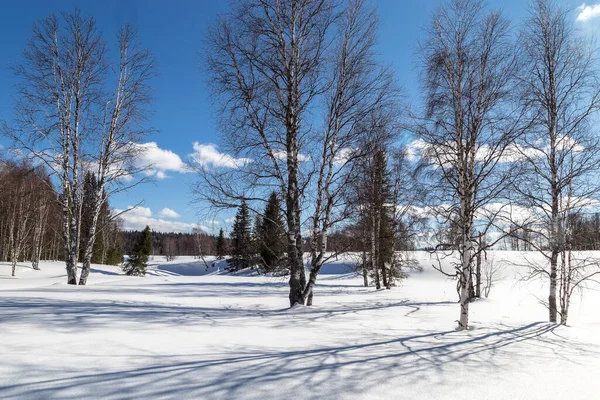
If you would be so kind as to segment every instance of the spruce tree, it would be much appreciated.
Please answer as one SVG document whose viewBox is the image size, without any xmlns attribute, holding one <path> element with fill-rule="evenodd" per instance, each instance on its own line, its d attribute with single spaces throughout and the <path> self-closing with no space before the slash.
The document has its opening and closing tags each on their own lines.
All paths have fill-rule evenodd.
<svg viewBox="0 0 600 400">
<path fill-rule="evenodd" d="M 134 246 L 131 254 L 128 260 L 123 267 L 124 272 L 128 275 L 145 276 L 147 265 L 149 257 L 152 252 L 152 234 L 149 226 L 147 226 L 142 232 L 137 242 Z"/>
<path fill-rule="evenodd" d="M 226 243 L 223 229 L 221 228 L 219 232 L 219 234 L 216 240 L 216 256 L 218 260 L 223 260 L 227 252 L 226 245 Z"/>
<path fill-rule="evenodd" d="M 264 217 L 259 232 L 259 251 L 261 263 L 261 268 L 266 272 L 274 272 L 282 268 L 286 246 L 285 231 L 285 227 L 281 211 L 280 202 L 277 195 L 274 191 L 270 196 L 264 212 Z"/>
<path fill-rule="evenodd" d="M 230 269 L 234 271 L 250 267 L 250 262 L 252 249 L 249 211 L 246 203 L 242 202 L 235 218 L 231 235 L 231 258 L 227 260 Z"/>
</svg>

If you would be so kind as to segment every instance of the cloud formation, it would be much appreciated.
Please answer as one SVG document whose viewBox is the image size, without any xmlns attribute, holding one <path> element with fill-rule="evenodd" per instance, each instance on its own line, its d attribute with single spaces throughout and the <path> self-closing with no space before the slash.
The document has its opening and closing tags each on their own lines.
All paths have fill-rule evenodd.
<svg viewBox="0 0 600 400">
<path fill-rule="evenodd" d="M 247 158 L 235 158 L 228 154 L 222 153 L 217 150 L 217 146 L 213 144 L 202 144 L 194 141 L 193 146 L 194 153 L 190 155 L 191 160 L 197 165 L 203 168 L 216 168 L 220 167 L 231 168 L 238 168 L 252 161 Z"/>
<path fill-rule="evenodd" d="M 123 222 L 123 229 L 128 230 L 142 230 L 148 225 L 153 231 L 167 232 L 190 232 L 195 228 L 199 228 L 205 231 L 209 231 L 209 228 L 197 224 L 161 219 L 163 218 L 154 218 L 151 209 L 146 207 L 136 207 L 120 215 L 120 218 Z M 114 213 L 121 213 L 125 210 L 116 209 Z M 174 211 L 164 208 L 159 214 L 160 217 L 164 210 Z"/>
<path fill-rule="evenodd" d="M 287 151 L 285 150 L 276 150 L 272 152 L 275 159 L 283 161 L 287 160 Z M 298 161 L 301 162 L 305 162 L 310 160 L 310 157 L 306 155 L 299 153 L 298 156 Z"/>
<path fill-rule="evenodd" d="M 578 7 L 579 13 L 577 17 L 577 21 L 586 22 L 590 20 L 595 18 L 600 17 L 600 4 L 588 5 L 585 3 Z"/>
<path fill-rule="evenodd" d="M 190 171 L 182 160 L 179 155 L 169 150 L 161 149 L 156 142 L 149 142 L 136 145 L 141 150 L 135 165 L 139 168 L 145 168 L 147 176 L 155 176 L 159 179 L 164 179 L 168 177 L 167 172 L 174 172 L 185 173 Z"/>
<path fill-rule="evenodd" d="M 172 219 L 176 219 L 180 218 L 180 215 L 175 211 L 169 208 L 163 208 L 158 214 L 160 217 Z"/>
</svg>

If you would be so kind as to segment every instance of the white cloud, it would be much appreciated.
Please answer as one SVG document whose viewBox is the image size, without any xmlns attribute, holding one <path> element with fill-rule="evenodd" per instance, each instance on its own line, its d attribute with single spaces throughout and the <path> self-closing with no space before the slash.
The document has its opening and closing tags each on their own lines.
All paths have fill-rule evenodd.
<svg viewBox="0 0 600 400">
<path fill-rule="evenodd" d="M 142 230 L 148 225 L 153 231 L 168 232 L 190 232 L 195 228 L 199 228 L 205 231 L 210 231 L 209 227 L 201 226 L 197 224 L 166 220 L 159 218 L 153 218 L 151 209 L 144 207 L 136 207 L 120 215 L 120 218 L 123 222 L 123 229 L 128 230 Z M 115 208 L 114 213 L 122 213 L 124 210 L 116 209 Z"/>
<path fill-rule="evenodd" d="M 150 176 L 154 175 L 159 179 L 165 179 L 167 176 L 166 172 L 170 171 L 182 173 L 190 172 L 189 170 L 178 154 L 169 150 L 161 149 L 156 142 L 147 142 L 149 143 L 137 144 L 141 151 L 136 162 L 136 166 L 139 168 L 146 168 L 146 174 Z"/>
<path fill-rule="evenodd" d="M 421 139 L 416 139 L 409 143 L 406 147 L 406 153 L 408 160 L 412 161 L 416 161 L 421 158 L 422 153 L 428 146 L 426 142 Z"/>
<path fill-rule="evenodd" d="M 216 145 L 212 144 L 201 144 L 195 141 L 193 144 L 194 153 L 191 154 L 190 157 L 194 163 L 203 168 L 219 167 L 234 168 L 238 168 L 252 161 L 251 159 L 245 158 L 235 158 L 227 154 L 219 152 Z"/>
<path fill-rule="evenodd" d="M 337 155 L 334 158 L 334 164 L 338 166 L 342 166 L 353 156 L 354 150 L 354 149 L 350 147 L 346 147 L 339 150 Z"/>
<path fill-rule="evenodd" d="M 159 212 L 159 216 L 165 218 L 176 219 L 180 218 L 180 215 L 176 212 L 173 210 L 169 208 L 164 208 Z"/>
<path fill-rule="evenodd" d="M 454 148 L 456 147 L 453 142 L 448 142 L 442 148 L 438 147 L 437 152 L 434 152 L 435 148 L 420 139 L 416 139 L 406 146 L 406 152 L 407 156 L 410 161 L 416 161 L 422 158 L 428 158 L 433 162 L 433 166 L 437 167 L 440 161 L 448 166 L 452 165 L 455 154 Z M 503 163 L 508 163 L 530 159 L 534 160 L 545 156 L 549 151 L 550 146 L 542 141 L 538 141 L 535 146 L 525 147 L 519 144 L 511 144 L 504 148 L 502 154 L 498 160 Z M 561 135 L 557 137 L 556 149 L 560 151 L 568 151 L 576 153 L 584 151 L 584 147 L 574 139 L 565 135 Z M 476 161 L 483 161 L 493 156 L 492 151 L 496 151 L 496 155 L 499 155 L 500 149 L 493 150 L 487 145 L 482 145 L 477 149 L 476 156 Z"/>
<path fill-rule="evenodd" d="M 132 209 L 128 211 L 127 211 L 126 215 L 130 217 L 137 218 L 150 218 L 152 215 L 151 209 L 146 207 L 136 207 Z M 131 205 L 130 207 L 127 208 L 131 208 Z"/>
<path fill-rule="evenodd" d="M 230 224 L 234 222 L 235 221 L 235 217 L 230 217 L 232 218 L 228 218 L 224 220 L 225 223 Z"/>
<path fill-rule="evenodd" d="M 287 160 L 287 152 L 284 150 L 276 150 L 272 152 L 275 159 L 282 160 L 282 161 Z M 301 162 L 305 162 L 310 160 L 310 157 L 306 155 L 299 153 L 298 156 L 298 161 Z"/>
<path fill-rule="evenodd" d="M 579 13 L 577 17 L 577 21 L 586 22 L 590 20 L 595 18 L 600 17 L 600 4 L 587 5 L 584 3 L 578 7 Z"/>
</svg>

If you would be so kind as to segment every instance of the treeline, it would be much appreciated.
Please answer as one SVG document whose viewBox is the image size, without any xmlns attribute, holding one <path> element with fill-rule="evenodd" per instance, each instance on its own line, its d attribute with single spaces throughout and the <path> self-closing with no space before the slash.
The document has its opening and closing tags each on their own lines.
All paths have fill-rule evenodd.
<svg viewBox="0 0 600 400">
<path fill-rule="evenodd" d="M 178 256 L 194 256 L 198 257 L 205 256 L 216 256 L 216 237 L 202 232 L 198 229 L 190 233 L 156 232 L 152 232 L 152 244 L 151 255 L 164 255 L 171 259 Z M 129 230 L 121 232 L 124 254 L 132 254 L 133 249 L 141 236 L 142 231 Z"/>
<path fill-rule="evenodd" d="M 42 167 L 33 165 L 25 161 L 6 160 L 0 162 L 0 260 L 12 263 L 12 275 L 15 277 L 17 262 L 31 262 L 33 269 L 40 269 L 40 260 L 57 260 L 64 259 L 64 244 L 62 234 L 62 220 L 61 198 L 55 189 L 48 172 Z M 118 223 L 111 215 L 108 205 L 104 205 L 98 217 L 95 243 L 93 248 L 92 263 L 117 265 L 122 262 L 123 254 Z M 85 176 L 82 205 L 80 210 L 82 227 L 86 232 L 93 216 L 87 200 L 97 189 L 97 184 L 93 175 L 89 173 Z M 87 237 L 81 235 L 79 250 L 82 258 Z"/>
<path fill-rule="evenodd" d="M 588 214 L 581 212 L 573 212 L 565 217 L 564 228 L 558 232 L 567 247 L 572 250 L 586 251 L 591 250 L 600 250 L 600 213 L 592 213 Z M 509 245 L 511 250 L 524 251 L 530 251 L 536 248 L 540 248 L 547 251 L 550 249 L 545 237 L 536 232 L 534 228 L 526 225 L 522 226 L 514 225 L 511 230 L 511 234 L 509 237 Z"/>
</svg>

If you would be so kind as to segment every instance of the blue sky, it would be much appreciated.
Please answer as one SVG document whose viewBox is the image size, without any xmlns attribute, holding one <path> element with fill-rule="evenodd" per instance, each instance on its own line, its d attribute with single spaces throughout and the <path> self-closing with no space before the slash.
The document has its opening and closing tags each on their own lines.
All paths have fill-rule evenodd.
<svg viewBox="0 0 600 400">
<path fill-rule="evenodd" d="M 138 28 L 142 43 L 153 51 L 157 59 L 159 74 L 152 83 L 155 94 L 154 111 L 150 125 L 158 131 L 147 137 L 149 153 L 158 169 L 154 182 L 137 187 L 112 199 L 111 206 L 122 209 L 143 201 L 143 207 L 124 217 L 126 228 L 139 228 L 148 223 L 156 230 L 188 231 L 195 224 L 211 227 L 228 226 L 226 220 L 231 215 L 223 214 L 215 221 L 206 221 L 199 215 L 190 195 L 189 187 L 195 180 L 193 174 L 181 172 L 182 162 L 195 151 L 201 151 L 205 157 L 214 156 L 218 150 L 219 137 L 199 60 L 202 38 L 212 20 L 228 8 L 228 0 L 172 0 L 168 1 L 148 0 L 106 0 L 102 1 L 62 0 L 13 0 L 3 6 L 0 18 L 0 119 L 11 120 L 12 114 L 14 79 L 8 67 L 18 61 L 31 31 L 33 23 L 53 12 L 70 11 L 76 6 L 85 14 L 94 16 L 107 39 L 112 39 L 121 23 L 129 22 Z M 395 71 L 398 82 L 404 87 L 406 96 L 415 104 L 419 99 L 416 65 L 416 47 L 432 12 L 442 2 L 437 0 L 372 0 L 380 16 L 379 52 L 382 61 L 391 65 Z M 557 1 L 573 10 L 573 18 L 581 17 L 577 23 L 585 33 L 592 33 L 600 24 L 600 4 L 588 3 L 584 9 L 581 1 L 569 0 Z M 489 0 L 489 6 L 502 8 L 506 17 L 518 27 L 526 13 L 527 0 Z"/>
</svg>

